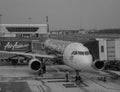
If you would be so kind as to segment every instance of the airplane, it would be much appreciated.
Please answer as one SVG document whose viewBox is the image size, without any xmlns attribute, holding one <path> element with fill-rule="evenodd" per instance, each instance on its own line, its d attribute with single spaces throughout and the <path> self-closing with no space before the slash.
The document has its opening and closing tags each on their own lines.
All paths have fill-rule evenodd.
<svg viewBox="0 0 120 92">
<path fill-rule="evenodd" d="M 105 65 L 105 63 L 106 62 L 97 60 L 93 61 L 93 57 L 88 48 L 83 45 L 82 43 L 67 41 L 52 39 L 47 39 L 44 43 L 43 45 L 45 50 L 47 51 L 51 50 L 50 52 L 54 51 L 59 53 L 58 56 L 57 55 L 58 54 L 53 55 L 54 53 L 47 55 L 48 54 L 44 55 L 37 54 L 31 53 L 18 52 L 4 51 L 0 51 L 0 53 L 9 54 L 17 55 L 30 56 L 31 58 L 28 63 L 29 66 L 31 70 L 35 71 L 36 72 L 41 71 L 39 70 L 44 70 L 46 69 L 45 62 L 46 62 L 45 59 L 53 59 L 58 57 L 59 56 L 62 56 L 63 62 L 66 65 L 72 68 L 76 71 L 76 76 L 79 76 L 79 72 L 82 70 L 96 71 L 100 71 L 104 69 Z M 40 58 L 37 58 L 38 57 Z"/>
</svg>

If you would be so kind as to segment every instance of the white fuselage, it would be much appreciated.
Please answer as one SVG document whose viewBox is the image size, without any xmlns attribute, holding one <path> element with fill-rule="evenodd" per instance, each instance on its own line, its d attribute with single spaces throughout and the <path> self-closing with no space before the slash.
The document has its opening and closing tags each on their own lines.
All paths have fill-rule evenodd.
<svg viewBox="0 0 120 92">
<path fill-rule="evenodd" d="M 92 56 L 89 52 L 88 48 L 83 45 L 83 44 L 75 42 L 65 41 L 60 40 L 48 39 L 49 40 L 45 41 L 45 47 L 47 47 L 47 48 L 55 50 L 62 53 L 63 55 L 63 62 L 67 65 L 75 69 L 75 70 L 92 69 Z"/>
<path fill-rule="evenodd" d="M 88 49 L 83 45 L 79 43 L 72 43 L 68 45 L 65 50 L 63 54 L 63 57 L 64 63 L 77 70 L 79 70 L 83 69 L 81 70 L 85 69 L 84 70 L 93 68 L 91 67 L 92 65 L 92 61 L 93 63 L 92 59 L 92 55 L 90 54 Z"/>
</svg>

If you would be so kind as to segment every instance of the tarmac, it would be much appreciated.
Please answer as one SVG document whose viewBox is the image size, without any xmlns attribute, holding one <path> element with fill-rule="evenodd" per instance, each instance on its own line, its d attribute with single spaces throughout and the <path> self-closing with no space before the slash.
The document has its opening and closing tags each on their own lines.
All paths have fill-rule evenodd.
<svg viewBox="0 0 120 92">
<path fill-rule="evenodd" d="M 46 74 L 45 74 L 38 76 L 38 74 L 34 72 L 29 69 L 28 65 L 18 65 L 14 66 L 7 64 L 6 65 L 1 63 L 0 66 L 0 92 L 120 92 L 120 79 L 118 80 L 110 80 L 110 78 L 107 79 L 107 82 L 104 82 L 100 80 L 98 80 L 99 76 L 100 78 L 103 76 L 110 76 L 106 73 L 100 74 L 101 73 L 86 72 L 82 72 L 80 73 L 83 82 L 77 83 L 76 83 L 74 78 L 75 74 L 74 70 L 64 65 L 47 65 L 47 70 Z M 67 69 L 70 73 L 69 74 L 69 82 L 66 82 L 65 76 L 65 72 Z"/>
</svg>

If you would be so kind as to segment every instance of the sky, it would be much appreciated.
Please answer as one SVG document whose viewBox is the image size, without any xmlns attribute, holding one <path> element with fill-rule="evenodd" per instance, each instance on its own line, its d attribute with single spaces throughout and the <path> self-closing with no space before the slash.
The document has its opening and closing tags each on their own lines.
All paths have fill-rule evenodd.
<svg viewBox="0 0 120 92">
<path fill-rule="evenodd" d="M 48 16 L 48 21 L 51 30 L 70 29 L 78 29 L 82 28 L 87 29 L 96 29 L 115 28 L 120 28 L 120 0 L 0 0 L 0 14 L 3 14 L 1 22 L 4 24 L 24 24 L 29 23 L 29 19 L 31 16 L 31 23 L 36 24 L 42 24 L 46 23 L 45 21 L 46 16 Z"/>
</svg>

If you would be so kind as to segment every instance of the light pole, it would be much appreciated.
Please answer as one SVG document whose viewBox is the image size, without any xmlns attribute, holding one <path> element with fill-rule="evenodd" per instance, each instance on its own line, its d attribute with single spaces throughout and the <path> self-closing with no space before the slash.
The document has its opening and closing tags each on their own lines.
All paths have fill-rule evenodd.
<svg viewBox="0 0 120 92">
<path fill-rule="evenodd" d="M 47 26 L 47 33 L 49 39 L 50 36 L 49 25 L 48 20 L 48 16 L 46 16 L 46 20 Z"/>
<path fill-rule="evenodd" d="M 30 17 L 27 19 L 29 20 L 29 24 L 33 23 L 32 22 L 32 18 Z"/>
<path fill-rule="evenodd" d="M 2 22 L 2 16 L 4 15 L 0 14 L 0 25 Z"/>
<path fill-rule="evenodd" d="M 48 20 L 48 16 L 46 16 L 46 20 L 47 26 L 47 31 L 49 34 L 49 25 Z"/>
<path fill-rule="evenodd" d="M 1 26 L 2 22 L 2 16 L 4 15 L 0 14 L 0 35 L 2 30 L 1 28 L 2 24 Z"/>
</svg>

